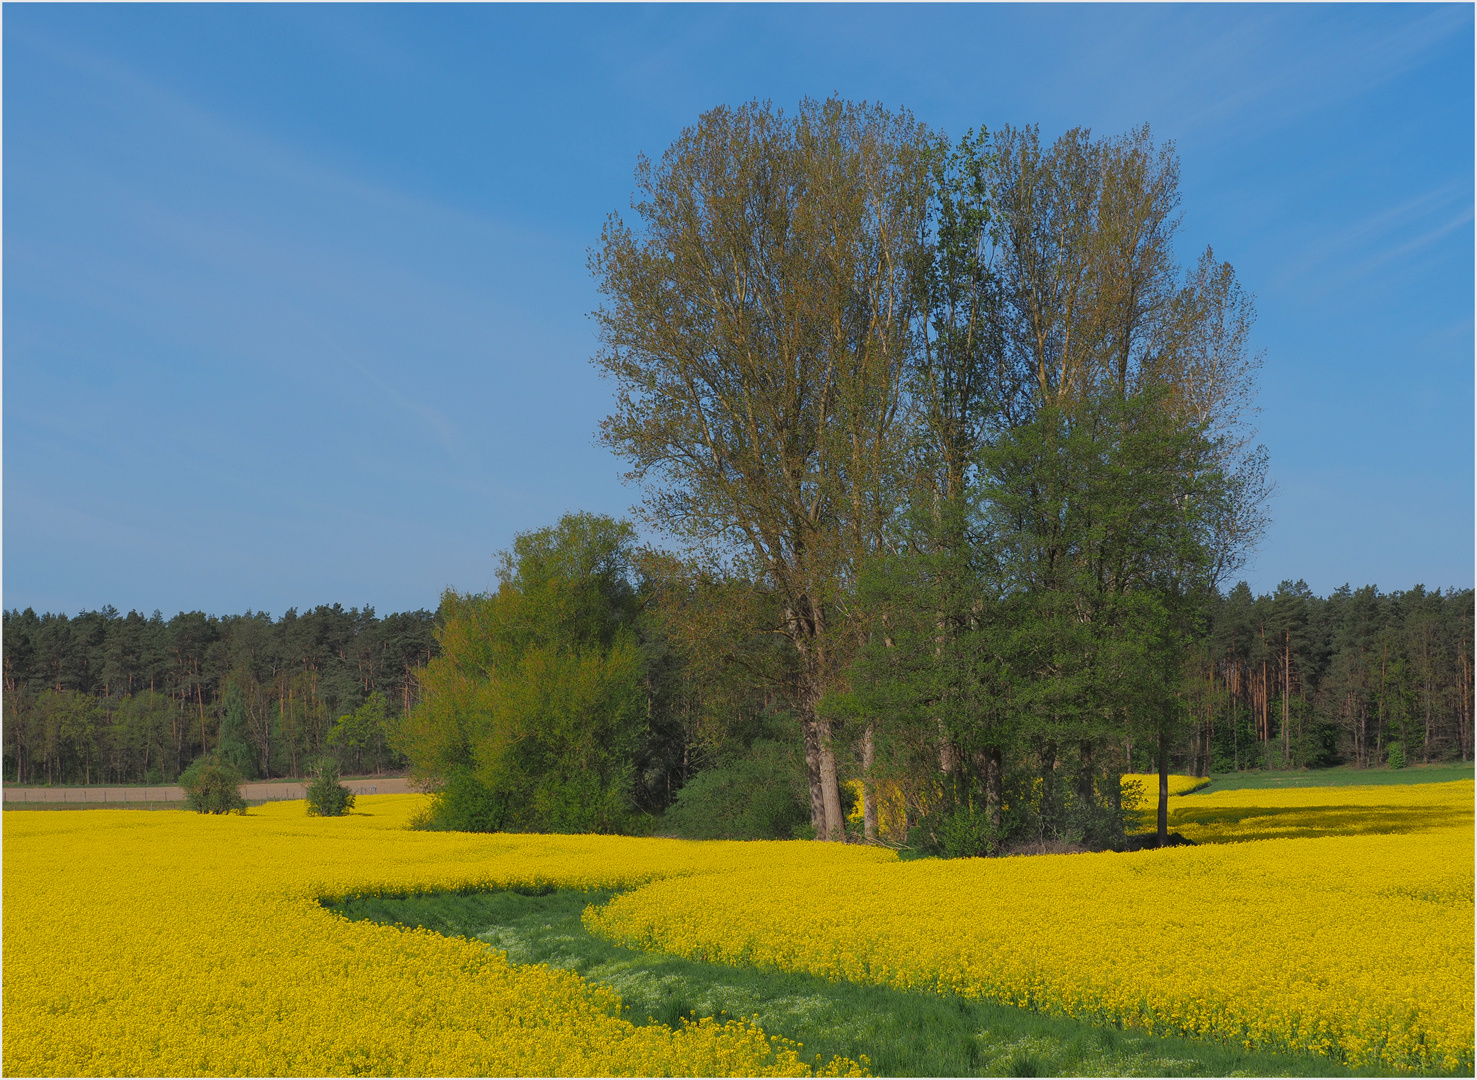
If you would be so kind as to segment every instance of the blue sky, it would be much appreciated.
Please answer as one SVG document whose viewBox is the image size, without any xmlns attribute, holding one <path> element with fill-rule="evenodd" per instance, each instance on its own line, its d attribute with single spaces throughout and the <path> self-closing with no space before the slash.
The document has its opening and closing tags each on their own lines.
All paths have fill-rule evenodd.
<svg viewBox="0 0 1477 1080">
<path fill-rule="evenodd" d="M 1079 124 L 1106 136 L 1144 122 L 1181 154 L 1184 263 L 1210 243 L 1258 300 L 1255 346 L 1265 352 L 1259 425 L 1278 488 L 1270 531 L 1245 575 L 1258 592 L 1301 577 L 1322 595 L 1342 584 L 1472 586 L 1474 557 L 1473 9 L 1470 5 L 1244 6 L 247 6 L 7 5 L 4 9 L 3 606 L 272 612 L 334 601 L 388 611 L 435 605 L 443 587 L 480 591 L 494 584 L 494 552 L 572 508 L 623 514 L 640 498 L 593 436 L 611 393 L 592 368 L 594 291 L 585 260 L 607 213 L 627 208 L 637 154 L 656 156 L 707 107 L 765 97 L 789 107 L 808 94 L 884 101 L 956 136 L 974 125 L 1038 123 L 1048 138 Z"/>
</svg>

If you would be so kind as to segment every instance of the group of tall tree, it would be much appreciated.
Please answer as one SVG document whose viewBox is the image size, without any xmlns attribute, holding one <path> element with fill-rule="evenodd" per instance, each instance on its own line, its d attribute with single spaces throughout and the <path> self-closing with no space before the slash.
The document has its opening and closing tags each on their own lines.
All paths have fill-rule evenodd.
<svg viewBox="0 0 1477 1080">
<path fill-rule="evenodd" d="M 1424 761 L 1472 753 L 1472 593 L 1347 591 L 1320 601 L 1301 582 L 1257 598 L 1243 585 L 1222 593 L 1265 528 L 1266 458 L 1249 424 L 1259 359 L 1249 348 L 1254 309 L 1231 267 L 1208 250 L 1180 265 L 1178 159 L 1144 129 L 1106 140 L 1076 129 L 1047 144 L 1032 127 L 945 138 L 904 112 L 828 99 L 787 114 L 764 102 L 707 112 L 656 161 L 640 159 L 631 216 L 611 216 L 590 261 L 600 292 L 598 369 L 613 381 L 617 401 L 600 432 L 645 492 L 641 515 L 666 548 L 639 547 L 630 524 L 583 513 L 517 537 L 491 594 L 446 593 L 433 617 L 335 614 L 365 624 L 333 649 L 294 644 L 300 619 L 84 619 L 152 628 L 150 684 L 172 726 L 151 745 L 174 771 L 194 753 L 245 729 L 265 771 L 308 751 L 282 717 L 314 716 L 316 746 L 393 726 L 390 749 L 439 790 L 429 824 L 447 828 L 587 831 L 665 830 L 683 835 L 859 837 L 973 855 L 1018 842 L 1123 843 L 1122 771 L 1157 770 L 1162 841 L 1169 770 L 1383 762 L 1397 752 Z M 58 694 L 139 695 L 146 675 L 98 656 L 69 684 L 30 642 L 56 620 L 6 614 L 6 767 L 21 775 L 93 758 L 12 729 L 11 687 L 22 686 L 17 715 L 48 716 Z M 213 644 L 187 645 L 198 626 L 215 626 Z"/>
<path fill-rule="evenodd" d="M 1271 764 L 1274 734 L 1289 765 L 1351 759 L 1378 764 L 1381 740 L 1412 739 L 1420 715 L 1423 757 L 1470 750 L 1471 659 L 1460 642 L 1472 594 L 1348 594 L 1317 602 L 1300 584 L 1254 600 L 1244 586 L 1221 595 L 1265 527 L 1266 458 L 1249 425 L 1259 358 L 1249 350 L 1254 307 L 1230 267 L 1207 249 L 1187 269 L 1177 262 L 1178 160 L 1143 129 L 1103 140 L 1077 129 L 1046 145 L 1032 127 L 946 139 L 902 112 L 832 100 L 805 102 L 791 115 L 761 103 L 709 111 L 656 161 L 640 159 L 631 216 L 611 215 L 590 264 L 603 298 L 597 367 L 614 382 L 616 405 L 601 431 L 646 494 L 641 513 L 668 549 L 637 549 L 625 524 L 580 514 L 518 539 L 494 596 L 446 596 L 441 656 L 426 670 L 424 702 L 407 727 L 412 768 L 443 785 L 439 823 L 450 827 L 631 829 L 642 811 L 683 835 L 808 835 L 916 843 L 958 853 L 990 852 L 1019 839 L 1113 846 L 1124 840 L 1119 774 L 1144 765 L 1160 773 L 1159 832 L 1164 838 L 1168 770 Z M 1389 656 L 1427 656 L 1418 678 Z"/>
<path fill-rule="evenodd" d="M 399 718 L 419 700 L 415 671 L 435 655 L 434 614 L 425 610 L 377 617 L 371 608 L 347 610 L 336 604 L 273 619 L 265 613 L 218 617 L 190 611 L 169 619 L 106 608 L 74 616 L 8 610 L 3 613 L 3 770 L 7 782 L 36 783 L 171 782 L 201 754 L 218 752 L 248 778 L 303 776 L 315 759 L 331 754 L 346 771 L 366 772 L 405 764 L 390 742 Z"/>
<path fill-rule="evenodd" d="M 1045 145 L 1034 128 L 974 132 L 953 143 L 902 112 L 832 100 L 806 103 L 789 116 L 764 103 L 709 111 L 656 162 L 640 161 L 632 222 L 613 215 L 591 262 L 602 292 L 600 368 L 616 382 L 617 406 L 601 431 L 646 490 L 645 520 L 677 541 L 697 587 L 749 588 L 767 599 L 746 605 L 794 650 L 780 690 L 800 721 L 815 835 L 842 839 L 841 743 L 858 744 L 869 836 L 883 777 L 920 812 L 979 814 L 998 833 L 1007 783 L 1053 834 L 1117 816 L 1117 763 L 1106 751 L 1131 733 L 1156 746 L 1162 772 L 1178 733 L 1181 666 L 1200 614 L 1263 528 L 1266 460 L 1244 424 L 1257 364 L 1247 345 L 1253 307 L 1230 268 L 1207 249 L 1187 272 L 1177 264 L 1178 170 L 1172 147 L 1155 147 L 1146 128 L 1107 140 L 1076 129 Z"/>
</svg>

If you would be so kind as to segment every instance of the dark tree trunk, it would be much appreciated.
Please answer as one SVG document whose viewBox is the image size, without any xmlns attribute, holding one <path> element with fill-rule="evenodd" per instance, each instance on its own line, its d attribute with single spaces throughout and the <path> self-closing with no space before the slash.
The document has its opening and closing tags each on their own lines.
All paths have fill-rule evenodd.
<svg viewBox="0 0 1477 1080">
<path fill-rule="evenodd" d="M 998 831 L 1001 826 L 1001 813 L 1003 802 L 1003 756 L 1000 747 L 991 747 L 986 752 L 986 774 L 985 779 L 987 812 L 992 826 Z"/>
<path fill-rule="evenodd" d="M 1169 772 L 1169 757 L 1167 731 L 1161 726 L 1158 742 L 1157 753 L 1158 779 L 1157 840 L 1158 847 L 1164 847 L 1168 840 L 1167 817 L 1169 790 L 1168 780 Z"/>
<path fill-rule="evenodd" d="M 862 747 L 863 823 L 864 840 L 868 843 L 875 843 L 878 835 L 878 817 L 876 801 L 875 785 L 872 774 L 875 761 L 874 726 L 869 722 L 864 730 Z"/>
<path fill-rule="evenodd" d="M 1078 797 L 1080 803 L 1086 808 L 1094 804 L 1094 781 L 1095 748 L 1092 742 L 1084 740 L 1079 743 L 1079 770 L 1077 779 Z"/>
</svg>

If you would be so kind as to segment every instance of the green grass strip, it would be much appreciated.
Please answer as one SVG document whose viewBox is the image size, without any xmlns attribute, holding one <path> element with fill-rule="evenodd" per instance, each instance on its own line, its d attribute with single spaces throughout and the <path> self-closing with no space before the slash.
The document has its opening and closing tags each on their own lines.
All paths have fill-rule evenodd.
<svg viewBox="0 0 1477 1080">
<path fill-rule="evenodd" d="M 351 919 L 425 928 L 447 935 L 474 938 L 506 952 L 511 962 L 567 969 L 613 988 L 622 997 L 625 1017 L 635 1024 L 660 1023 L 678 1028 L 682 1017 L 756 1018 L 766 1032 L 799 1041 L 805 1060 L 868 1056 L 872 1073 L 885 1076 L 1361 1076 L 1323 1057 L 1255 1052 L 1216 1041 L 1152 1036 L 955 997 L 830 981 L 814 976 L 704 963 L 621 947 L 589 934 L 580 921 L 585 905 L 606 903 L 614 892 L 569 890 L 532 895 L 512 891 L 357 898 L 325 906 Z"/>
<path fill-rule="evenodd" d="M 1345 766 L 1324 769 L 1277 771 L 1251 771 L 1214 775 L 1209 784 L 1196 790 L 1193 794 L 1211 794 L 1227 790 L 1339 786 L 1375 786 L 1446 782 L 1474 779 L 1474 765 L 1470 762 L 1457 764 L 1412 765 L 1398 770 L 1381 767 L 1361 769 Z"/>
</svg>

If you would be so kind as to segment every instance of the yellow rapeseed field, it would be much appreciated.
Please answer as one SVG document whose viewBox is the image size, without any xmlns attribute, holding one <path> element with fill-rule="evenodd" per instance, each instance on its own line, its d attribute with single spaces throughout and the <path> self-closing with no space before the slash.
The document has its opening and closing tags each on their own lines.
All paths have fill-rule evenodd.
<svg viewBox="0 0 1477 1080">
<path fill-rule="evenodd" d="M 1126 830 L 1130 833 L 1153 832 L 1157 826 L 1158 782 L 1157 774 L 1125 774 L 1120 778 Z M 1171 799 L 1194 791 L 1209 784 L 1209 779 L 1171 773 L 1167 779 Z"/>
<path fill-rule="evenodd" d="M 1137 774 L 1132 773 L 1121 776 L 1121 783 L 1125 804 L 1132 798 L 1138 806 L 1152 810 L 1157 805 L 1158 793 L 1158 774 Z M 1182 795 L 1209 784 L 1209 779 L 1177 774 L 1171 774 L 1168 778 L 1169 793 L 1171 797 Z"/>
<path fill-rule="evenodd" d="M 1169 828 L 1198 843 L 1223 843 L 1250 840 L 1418 833 L 1442 829 L 1471 829 L 1473 817 L 1472 781 L 1437 784 L 1289 788 L 1270 790 L 1242 789 L 1210 794 L 1194 794 L 1170 800 Z"/>
<path fill-rule="evenodd" d="M 751 866 L 655 882 L 585 914 L 587 926 L 616 940 L 688 956 L 964 995 L 1152 1031 L 1234 1039 L 1253 1046 L 1330 1054 L 1354 1065 L 1416 1070 L 1473 1068 L 1473 783 L 1465 782 L 1394 787 L 1297 789 L 1182 796 L 1171 800 L 1172 828 L 1206 845 L 1151 851 L 977 860 L 852 863 L 805 875 Z"/>
<path fill-rule="evenodd" d="M 1469 782 L 1389 788 L 1296 789 L 1180 795 L 1171 800 L 1171 827 L 1203 845 L 1139 853 L 901 862 L 889 851 L 809 842 L 709 843 L 606 837 L 479 836 L 405 831 L 420 796 L 364 797 L 350 818 L 307 819 L 301 803 L 279 803 L 239 817 L 129 811 L 5 813 L 3 1070 L 11 1075 L 266 1074 L 805 1074 L 804 1053 L 744 1023 L 634 1027 L 617 1017 L 615 996 L 566 972 L 515 966 L 478 943 L 347 921 L 322 909 L 317 898 L 516 885 L 605 886 L 631 890 L 585 916 L 591 930 L 632 944 L 720 962 L 754 964 L 988 999 L 1105 1022 L 1328 1053 L 1354 1064 L 1423 1071 L 1473 1067 L 1473 784 Z"/>
<path fill-rule="evenodd" d="M 594 837 L 477 836 L 409 832 L 404 827 L 422 796 L 367 796 L 352 817 L 308 819 L 302 802 L 274 804 L 237 817 L 139 811 L 5 812 L 3 1072 L 11 1075 L 806 1075 L 810 1071 L 794 1048 L 745 1023 L 704 1021 L 676 1033 L 660 1025 L 636 1027 L 616 1017 L 618 998 L 568 972 L 511 965 L 479 943 L 343 920 L 320 907 L 317 897 L 508 885 L 636 885 L 664 874 L 709 872 L 770 860 L 794 868 L 882 859 L 883 853 L 797 844 L 763 846 Z M 828 1071 L 855 1072 L 854 1063 L 837 1061 Z"/>
</svg>

